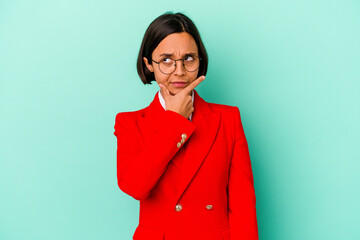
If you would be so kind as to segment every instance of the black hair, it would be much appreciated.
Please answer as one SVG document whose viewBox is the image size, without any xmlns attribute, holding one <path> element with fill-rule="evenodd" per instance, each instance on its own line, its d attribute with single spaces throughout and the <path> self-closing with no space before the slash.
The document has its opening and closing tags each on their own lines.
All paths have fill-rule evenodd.
<svg viewBox="0 0 360 240">
<path fill-rule="evenodd" d="M 137 62 L 137 71 L 141 79 L 144 84 L 151 84 L 151 81 L 155 81 L 154 73 L 149 71 L 144 62 L 143 57 L 147 57 L 149 64 L 152 60 L 152 53 L 157 46 L 164 38 L 173 33 L 177 33 L 186 32 L 190 34 L 194 39 L 197 45 L 199 57 L 202 59 L 199 69 L 198 73 L 198 77 L 202 75 L 206 75 L 208 63 L 208 56 L 204 45 L 200 37 L 198 30 L 192 20 L 188 17 L 181 13 L 166 12 L 158 17 L 150 24 L 145 33 L 143 38 L 138 57 Z"/>
</svg>

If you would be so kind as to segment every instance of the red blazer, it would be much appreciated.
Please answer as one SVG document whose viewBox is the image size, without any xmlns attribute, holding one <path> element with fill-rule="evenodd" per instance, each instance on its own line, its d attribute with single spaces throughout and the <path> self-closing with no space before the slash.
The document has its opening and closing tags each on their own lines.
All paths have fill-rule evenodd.
<svg viewBox="0 0 360 240">
<path fill-rule="evenodd" d="M 256 202 L 251 164 L 247 144 L 240 117 L 239 109 L 235 107 L 205 102 L 194 89 L 194 110 L 191 122 L 180 114 L 163 108 L 160 103 L 157 93 L 149 106 L 138 111 L 117 113 L 115 124 L 115 134 L 117 138 L 117 178 L 120 189 L 127 194 L 140 201 L 140 213 L 139 224 L 133 236 L 134 240 L 252 240 L 258 239 L 256 211 Z"/>
</svg>

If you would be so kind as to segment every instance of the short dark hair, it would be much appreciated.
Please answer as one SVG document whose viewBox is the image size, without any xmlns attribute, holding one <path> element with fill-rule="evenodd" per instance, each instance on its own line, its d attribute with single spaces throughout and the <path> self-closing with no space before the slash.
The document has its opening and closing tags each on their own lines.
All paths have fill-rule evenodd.
<svg viewBox="0 0 360 240">
<path fill-rule="evenodd" d="M 208 56 L 204 45 L 200 37 L 200 35 L 195 25 L 191 19 L 180 12 L 176 13 L 170 12 L 166 12 L 158 17 L 150 24 L 145 33 L 143 38 L 138 57 L 137 62 L 137 71 L 141 79 L 144 84 L 151 84 L 152 81 L 155 81 L 154 73 L 149 71 L 146 66 L 143 60 L 143 57 L 146 57 L 150 63 L 152 60 L 152 53 L 161 41 L 167 36 L 173 33 L 177 33 L 186 32 L 190 34 L 194 39 L 196 43 L 198 48 L 198 52 L 199 56 L 202 60 L 199 68 L 198 77 L 202 75 L 206 75 L 208 63 Z"/>
</svg>

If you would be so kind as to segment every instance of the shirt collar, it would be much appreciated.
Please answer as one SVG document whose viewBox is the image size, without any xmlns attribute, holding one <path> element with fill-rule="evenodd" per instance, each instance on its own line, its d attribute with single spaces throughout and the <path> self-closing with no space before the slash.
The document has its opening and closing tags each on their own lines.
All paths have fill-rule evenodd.
<svg viewBox="0 0 360 240">
<path fill-rule="evenodd" d="M 166 109 L 165 101 L 162 95 L 161 94 L 160 90 L 159 89 L 158 94 L 159 100 L 161 104 L 164 109 L 165 111 Z M 194 90 L 192 90 L 192 101 L 194 104 Z M 192 112 L 189 118 L 190 122 L 192 118 L 192 117 Z"/>
</svg>

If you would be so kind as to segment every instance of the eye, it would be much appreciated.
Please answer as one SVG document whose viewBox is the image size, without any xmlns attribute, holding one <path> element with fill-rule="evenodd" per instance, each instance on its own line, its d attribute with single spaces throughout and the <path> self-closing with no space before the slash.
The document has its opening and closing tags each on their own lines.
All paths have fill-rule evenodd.
<svg viewBox="0 0 360 240">
<path fill-rule="evenodd" d="M 172 59 L 170 58 L 165 58 L 161 61 L 164 63 L 171 63 L 172 61 Z"/>
<path fill-rule="evenodd" d="M 193 61 L 194 60 L 193 56 L 189 55 L 184 58 L 186 62 L 187 61 Z"/>
</svg>

